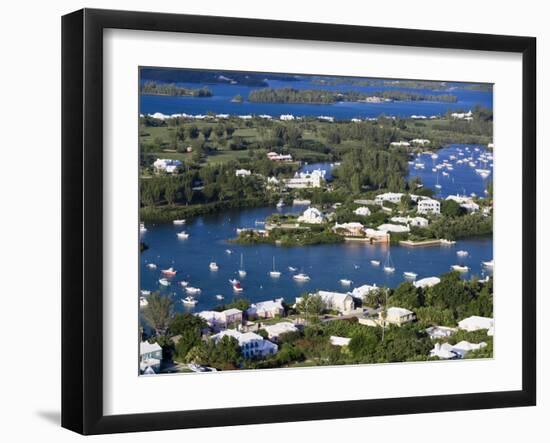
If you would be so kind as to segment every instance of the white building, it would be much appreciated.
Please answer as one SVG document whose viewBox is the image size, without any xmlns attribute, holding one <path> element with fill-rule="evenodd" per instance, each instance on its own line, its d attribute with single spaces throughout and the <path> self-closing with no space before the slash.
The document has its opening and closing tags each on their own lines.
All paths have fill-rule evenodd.
<svg viewBox="0 0 550 443">
<path fill-rule="evenodd" d="M 377 228 L 378 231 L 388 232 L 395 233 L 406 233 L 410 231 L 410 228 L 407 226 L 399 224 L 391 224 L 387 223 L 379 226 Z"/>
<path fill-rule="evenodd" d="M 289 154 L 279 154 L 275 152 L 271 152 L 267 153 L 267 158 L 272 161 L 287 162 L 292 162 L 292 156 Z"/>
<path fill-rule="evenodd" d="M 455 359 L 464 358 L 468 352 L 486 347 L 487 345 L 484 341 L 477 344 L 470 343 L 466 341 L 462 341 L 454 345 L 447 343 L 439 344 L 441 343 L 436 343 L 434 347 L 430 352 L 430 357 L 437 357 L 441 359 Z"/>
<path fill-rule="evenodd" d="M 330 343 L 335 346 L 341 346 L 339 347 L 348 346 L 351 340 L 351 338 L 342 337 L 336 336 L 330 336 Z"/>
<path fill-rule="evenodd" d="M 283 297 L 278 299 L 259 302 L 252 304 L 247 310 L 247 314 L 248 318 L 273 318 L 277 316 L 281 316 L 284 314 Z"/>
<path fill-rule="evenodd" d="M 313 207 L 309 207 L 311 208 L 306 209 L 302 215 L 297 218 L 298 222 L 306 223 L 311 224 L 320 224 L 325 222 L 326 218 L 321 212 L 321 211 Z"/>
<path fill-rule="evenodd" d="M 282 114 L 284 115 L 280 115 L 280 120 L 285 121 L 290 121 L 295 120 L 295 117 L 291 114 Z"/>
<path fill-rule="evenodd" d="M 457 329 L 455 328 L 440 326 L 434 326 L 427 328 L 425 331 L 429 336 L 432 339 L 448 338 L 449 337 L 457 331 Z"/>
<path fill-rule="evenodd" d="M 219 330 L 224 329 L 231 325 L 237 325 L 242 324 L 243 318 L 243 313 L 240 309 L 232 308 L 220 312 L 216 311 L 202 311 L 196 314 L 197 315 L 202 318 L 206 321 L 209 327 L 215 330 Z"/>
<path fill-rule="evenodd" d="M 494 328 L 494 321 L 492 318 L 477 316 L 472 316 L 459 321 L 458 324 L 459 328 L 470 332 L 485 329 L 489 330 Z"/>
<path fill-rule="evenodd" d="M 386 201 L 394 203 L 400 203 L 402 198 L 404 194 L 402 193 L 396 193 L 389 192 L 381 194 L 380 194 L 375 197 L 375 203 L 383 206 L 383 202 Z"/>
<path fill-rule="evenodd" d="M 410 143 L 405 141 L 400 141 L 398 142 L 392 142 L 391 141 L 390 146 L 403 147 L 409 147 L 410 145 Z"/>
<path fill-rule="evenodd" d="M 470 121 L 473 119 L 473 115 L 471 110 L 465 113 L 456 113 L 456 112 L 451 114 L 451 117 L 455 119 L 460 119 L 468 121 Z"/>
<path fill-rule="evenodd" d="M 350 293 L 353 297 L 358 299 L 362 299 L 371 292 L 379 289 L 380 288 L 375 285 L 377 284 L 371 285 L 366 284 L 361 286 L 360 286 L 353 289 Z"/>
<path fill-rule="evenodd" d="M 388 324 L 400 325 L 414 321 L 416 318 L 415 314 L 411 311 L 407 309 L 398 307 L 391 307 L 387 309 L 386 314 L 385 322 Z M 379 319 L 382 323 L 384 321 L 382 317 L 382 311 L 379 314 Z"/>
<path fill-rule="evenodd" d="M 371 214 L 371 212 L 369 208 L 365 206 L 362 206 L 357 208 L 353 211 L 355 215 L 364 216 L 370 216 Z"/>
<path fill-rule="evenodd" d="M 140 369 L 143 373 L 148 370 L 148 368 L 152 369 L 154 373 L 158 373 L 160 369 L 160 365 L 162 358 L 162 350 L 161 346 L 157 343 L 150 343 L 146 341 L 142 341 L 140 344 Z"/>
<path fill-rule="evenodd" d="M 389 242 L 390 240 L 390 235 L 387 231 L 382 231 L 370 228 L 366 228 L 364 231 L 367 238 L 371 239 L 371 241 L 376 242 Z"/>
<path fill-rule="evenodd" d="M 430 140 L 426 139 L 413 139 L 412 138 L 411 143 L 424 146 L 431 143 Z"/>
<path fill-rule="evenodd" d="M 315 170 L 308 173 L 298 173 L 292 178 L 284 180 L 287 188 L 293 189 L 316 188 L 321 187 L 323 182 L 324 182 L 325 172 L 324 170 Z"/>
<path fill-rule="evenodd" d="M 391 221 L 396 223 L 407 224 L 411 226 L 420 227 L 424 227 L 428 226 L 429 222 L 429 220 L 423 217 L 418 216 L 416 217 L 409 217 L 395 216 L 390 219 Z"/>
<path fill-rule="evenodd" d="M 235 175 L 238 177 L 242 177 L 249 176 L 251 175 L 251 171 L 246 169 L 239 169 L 235 171 Z"/>
<path fill-rule="evenodd" d="M 298 330 L 294 324 L 290 322 L 280 322 L 275 324 L 266 326 L 262 329 L 265 329 L 268 335 L 268 339 L 271 340 L 277 341 L 281 335 L 291 332 L 295 332 Z"/>
<path fill-rule="evenodd" d="M 423 288 L 435 286 L 435 285 L 440 283 L 440 278 L 438 277 L 432 276 L 434 277 L 428 277 L 418 280 L 417 280 L 412 284 L 416 287 L 419 288 Z"/>
<path fill-rule="evenodd" d="M 350 294 L 326 291 L 319 290 L 316 295 L 320 296 L 325 305 L 328 310 L 335 310 L 341 313 L 348 313 L 355 309 L 355 304 L 353 298 Z"/>
<path fill-rule="evenodd" d="M 181 167 L 182 163 L 180 160 L 170 159 L 162 159 L 158 158 L 153 164 L 155 170 L 159 171 L 163 171 L 167 173 L 173 173 L 177 172 L 178 168 Z"/>
<path fill-rule="evenodd" d="M 345 236 L 364 236 L 364 227 L 361 223 L 357 222 L 349 222 L 340 224 L 336 223 L 333 228 L 332 227 L 333 232 L 342 234 Z"/>
<path fill-rule="evenodd" d="M 251 332 L 242 333 L 233 329 L 227 329 L 216 334 L 211 337 L 215 342 L 217 342 L 226 336 L 235 338 L 238 341 L 241 352 L 244 358 L 265 357 L 276 353 L 278 349 L 277 345 L 267 340 L 265 340 L 258 334 Z"/>
<path fill-rule="evenodd" d="M 440 202 L 437 200 L 429 198 L 426 198 L 419 201 L 417 205 L 417 212 L 421 214 L 426 214 L 430 213 L 435 214 L 440 214 Z"/>
</svg>

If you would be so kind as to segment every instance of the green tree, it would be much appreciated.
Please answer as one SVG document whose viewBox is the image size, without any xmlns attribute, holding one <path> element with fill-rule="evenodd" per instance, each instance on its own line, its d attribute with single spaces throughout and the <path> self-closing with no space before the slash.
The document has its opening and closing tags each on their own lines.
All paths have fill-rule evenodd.
<svg viewBox="0 0 550 443">
<path fill-rule="evenodd" d="M 172 303 L 169 297 L 161 295 L 159 292 L 153 292 L 148 298 L 148 304 L 143 311 L 143 315 L 146 321 L 155 331 L 159 335 L 165 335 L 167 330 L 172 313 Z"/>
<path fill-rule="evenodd" d="M 441 213 L 444 215 L 452 217 L 457 217 L 465 214 L 466 210 L 460 206 L 460 204 L 453 200 L 444 200 L 441 205 Z"/>
</svg>

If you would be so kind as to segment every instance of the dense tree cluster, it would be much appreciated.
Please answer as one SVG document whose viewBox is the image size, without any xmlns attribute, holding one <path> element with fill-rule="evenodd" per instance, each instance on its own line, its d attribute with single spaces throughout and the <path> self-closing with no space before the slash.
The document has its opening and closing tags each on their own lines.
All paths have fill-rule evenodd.
<svg viewBox="0 0 550 443">
<path fill-rule="evenodd" d="M 205 97 L 210 97 L 213 95 L 211 90 L 206 87 L 196 88 L 195 89 L 178 86 L 174 83 L 163 83 L 152 81 L 146 81 L 141 86 L 140 93 L 146 95 L 157 95 L 180 96 Z"/>
</svg>

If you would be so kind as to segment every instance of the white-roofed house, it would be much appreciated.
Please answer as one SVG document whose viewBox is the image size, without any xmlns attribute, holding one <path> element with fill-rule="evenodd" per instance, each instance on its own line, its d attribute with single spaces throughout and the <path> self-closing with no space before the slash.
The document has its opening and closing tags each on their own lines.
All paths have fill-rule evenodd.
<svg viewBox="0 0 550 443">
<path fill-rule="evenodd" d="M 421 214 L 426 214 L 430 213 L 435 214 L 440 214 L 440 202 L 437 200 L 429 198 L 425 198 L 418 201 L 417 208 L 417 212 Z"/>
<path fill-rule="evenodd" d="M 494 328 L 494 321 L 492 318 L 477 316 L 472 316 L 459 321 L 458 324 L 459 328 L 470 332 L 484 329 L 488 330 Z"/>
<path fill-rule="evenodd" d="M 278 299 L 259 302 L 252 304 L 247 310 L 247 315 L 249 319 L 256 318 L 261 318 L 265 319 L 269 318 L 273 318 L 277 316 L 281 316 L 284 314 L 283 298 Z"/>
<path fill-rule="evenodd" d="M 241 352 L 244 358 L 263 357 L 274 354 L 278 351 L 278 346 L 270 341 L 265 339 L 256 333 L 250 332 L 243 333 L 233 329 L 226 329 L 210 337 L 216 342 L 217 342 L 226 336 L 233 337 L 238 341 Z"/>
<path fill-rule="evenodd" d="M 396 193 L 388 192 L 386 193 L 380 194 L 375 197 L 375 203 L 381 205 L 382 205 L 384 201 L 388 201 L 396 204 L 401 202 L 401 198 L 402 198 L 404 194 L 402 193 Z"/>
<path fill-rule="evenodd" d="M 179 160 L 171 159 L 162 159 L 158 158 L 153 164 L 155 170 L 159 171 L 163 171 L 167 173 L 174 173 L 178 171 L 178 169 L 182 164 L 183 163 Z"/>
<path fill-rule="evenodd" d="M 242 177 L 249 176 L 251 175 L 251 171 L 246 169 L 238 169 L 235 171 L 235 175 L 238 177 Z"/>
<path fill-rule="evenodd" d="M 409 227 L 404 225 L 396 224 L 385 223 L 377 227 L 377 231 L 381 231 L 393 233 L 406 233 L 410 231 Z"/>
<path fill-rule="evenodd" d="M 385 323 L 400 326 L 404 324 L 409 323 L 415 320 L 416 318 L 415 314 L 411 311 L 407 309 L 398 307 L 391 307 L 386 310 L 386 314 Z M 384 321 L 382 311 L 379 314 L 379 320 L 382 324 Z"/>
<path fill-rule="evenodd" d="M 325 222 L 326 218 L 319 209 L 313 207 L 309 207 L 311 208 L 306 209 L 302 215 L 298 217 L 298 222 L 301 222 L 311 224 L 320 224 Z"/>
<path fill-rule="evenodd" d="M 328 310 L 335 310 L 341 313 L 349 313 L 355 309 L 355 304 L 353 298 L 350 294 L 319 290 L 316 294 L 319 295 L 326 306 Z"/>
<path fill-rule="evenodd" d="M 150 343 L 146 341 L 142 341 L 140 344 L 140 370 L 143 372 L 152 373 L 148 368 L 154 371 L 154 373 L 158 373 L 160 369 L 160 366 L 162 358 L 162 350 L 161 346 L 157 343 Z"/>
<path fill-rule="evenodd" d="M 350 294 L 355 298 L 360 299 L 362 299 L 371 292 L 379 289 L 380 288 L 375 285 L 377 284 L 371 285 L 366 284 L 361 286 L 360 286 L 353 289 Z"/>
<path fill-rule="evenodd" d="M 439 344 L 441 343 L 436 343 L 434 347 L 430 352 L 430 357 L 437 357 L 441 359 L 453 359 L 464 358 L 466 354 L 473 350 L 481 349 L 487 346 L 486 342 L 481 342 L 477 344 L 471 343 L 466 341 L 462 341 L 454 345 L 447 343 Z"/>
<path fill-rule="evenodd" d="M 263 329 L 267 332 L 269 340 L 277 341 L 281 335 L 287 333 L 291 332 L 295 332 L 298 330 L 294 324 L 290 322 L 280 322 L 278 323 L 264 326 Z"/>
<path fill-rule="evenodd" d="M 418 288 L 422 288 L 435 286 L 435 285 L 440 283 L 441 281 L 439 277 L 431 276 L 433 277 L 427 277 L 413 282 L 414 286 Z"/>
<path fill-rule="evenodd" d="M 355 215 L 363 216 L 367 216 L 371 215 L 371 212 L 369 208 L 365 206 L 362 206 L 357 208 L 353 211 Z"/>
<path fill-rule="evenodd" d="M 243 317 L 243 312 L 240 310 L 235 308 L 231 308 L 220 312 L 216 311 L 202 311 L 196 314 L 197 315 L 205 320 L 211 329 L 216 330 L 224 329 L 231 325 L 238 325 L 242 323 Z"/>
<path fill-rule="evenodd" d="M 348 346 L 351 340 L 351 338 L 342 337 L 338 336 L 330 336 L 330 343 L 335 346 L 341 346 L 339 347 Z"/>
<path fill-rule="evenodd" d="M 361 223 L 357 222 L 349 222 L 340 224 L 336 223 L 332 229 L 336 233 L 346 236 L 360 237 L 364 236 L 364 227 Z"/>
<path fill-rule="evenodd" d="M 425 331 L 429 336 L 432 339 L 446 338 L 450 336 L 456 332 L 458 330 L 455 328 L 448 327 L 442 326 L 434 326 L 427 328 Z"/>
</svg>

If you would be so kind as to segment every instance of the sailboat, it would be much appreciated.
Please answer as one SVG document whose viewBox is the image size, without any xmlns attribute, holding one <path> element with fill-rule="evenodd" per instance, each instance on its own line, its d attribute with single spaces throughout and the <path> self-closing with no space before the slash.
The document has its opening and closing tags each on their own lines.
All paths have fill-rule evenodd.
<svg viewBox="0 0 550 443">
<path fill-rule="evenodd" d="M 442 187 L 439 183 L 439 174 L 437 174 L 436 182 L 435 186 L 437 189 L 441 189 Z"/>
<path fill-rule="evenodd" d="M 390 254 L 389 251 L 383 268 L 384 272 L 391 273 L 395 272 L 395 268 L 392 263 Z"/>
<path fill-rule="evenodd" d="M 269 275 L 274 278 L 277 278 L 281 276 L 281 272 L 276 270 L 275 265 L 275 259 L 273 256 L 273 266 L 272 271 L 269 272 Z"/>
<path fill-rule="evenodd" d="M 238 271 L 239 276 L 242 278 L 246 276 L 247 274 L 246 270 L 244 269 L 243 260 L 243 255 L 241 252 L 240 261 L 240 267 Z"/>
</svg>

